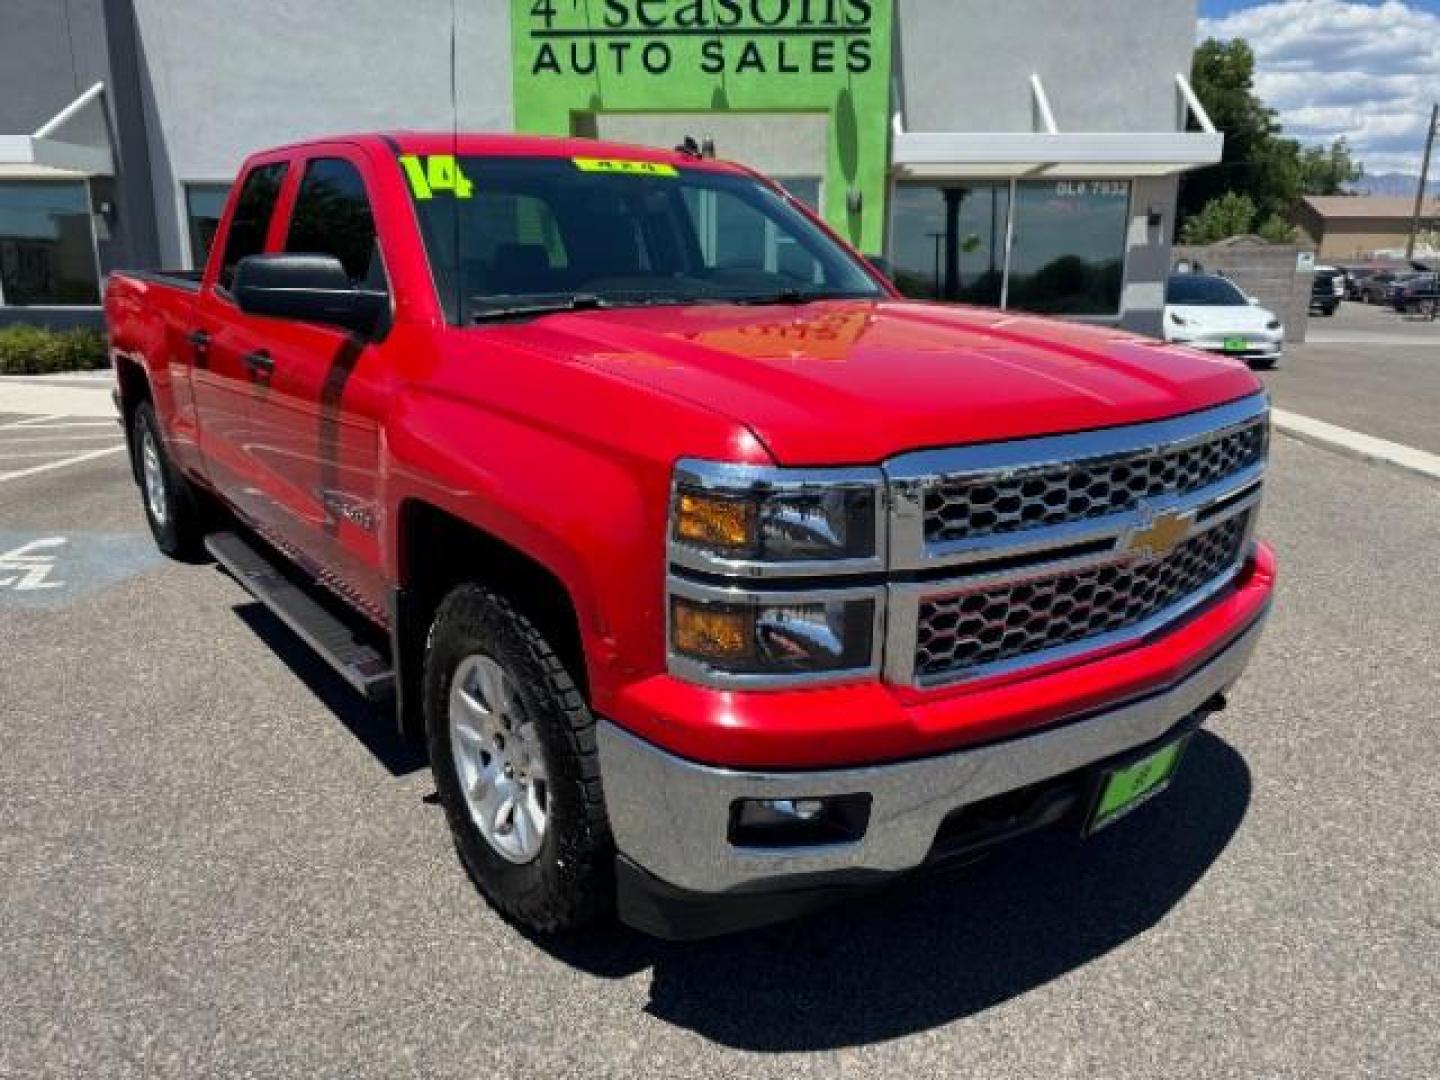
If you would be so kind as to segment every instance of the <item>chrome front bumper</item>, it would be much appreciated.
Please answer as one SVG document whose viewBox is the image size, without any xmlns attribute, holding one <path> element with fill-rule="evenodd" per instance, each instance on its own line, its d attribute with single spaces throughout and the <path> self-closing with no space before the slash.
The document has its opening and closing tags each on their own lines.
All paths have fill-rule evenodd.
<svg viewBox="0 0 1440 1080">
<path fill-rule="evenodd" d="M 1235 682 L 1247 664 L 1262 631 L 1264 615 L 1202 668 L 1165 690 L 1099 714 L 1046 729 L 1037 734 L 939 756 L 875 766 L 799 772 L 738 771 L 699 764 L 672 755 L 602 719 L 599 725 L 599 748 L 611 826 L 619 852 L 651 874 L 676 888 L 705 893 L 781 888 L 794 876 L 858 870 L 899 873 L 924 863 L 944 818 L 960 807 L 1101 761 L 1156 740 Z M 871 815 L 865 836 L 855 842 L 788 848 L 746 848 L 733 845 L 727 835 L 733 801 L 864 793 L 872 795 Z"/>
</svg>

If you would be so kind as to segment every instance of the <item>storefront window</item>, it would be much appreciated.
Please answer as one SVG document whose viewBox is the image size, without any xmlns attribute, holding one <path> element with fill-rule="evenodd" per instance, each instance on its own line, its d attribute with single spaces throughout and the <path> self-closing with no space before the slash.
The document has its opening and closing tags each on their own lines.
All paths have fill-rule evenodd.
<svg viewBox="0 0 1440 1080">
<path fill-rule="evenodd" d="M 84 181 L 16 181 L 0 181 L 0 295 L 6 305 L 93 305 L 99 302 L 98 275 L 88 192 Z"/>
<path fill-rule="evenodd" d="M 186 186 L 186 198 L 192 268 L 203 268 L 206 264 L 230 189 L 229 184 L 194 184 Z"/>
<path fill-rule="evenodd" d="M 1112 180 L 1026 180 L 1017 182 L 1015 217 L 1010 264 L 1008 307 L 1031 311 L 1062 314 L 1117 314 L 1122 286 L 1130 183 Z"/>
<path fill-rule="evenodd" d="M 1118 314 L 1123 274 L 1130 183 L 1111 180 L 1018 180 L 1012 185 L 1009 180 L 898 185 L 894 191 L 891 245 L 896 284 L 905 295 L 1061 314 Z M 1007 283 L 1006 236 L 1011 233 Z"/>
<path fill-rule="evenodd" d="M 901 185 L 895 191 L 892 259 L 897 287 L 910 296 L 989 305 L 1000 304 L 1006 222 L 1009 204 L 1009 183 L 958 182 L 939 186 Z"/>
</svg>

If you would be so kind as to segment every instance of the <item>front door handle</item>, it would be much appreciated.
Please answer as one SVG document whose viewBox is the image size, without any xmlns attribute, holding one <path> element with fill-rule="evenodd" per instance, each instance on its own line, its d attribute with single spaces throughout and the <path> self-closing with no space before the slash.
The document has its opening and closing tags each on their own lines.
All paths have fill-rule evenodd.
<svg viewBox="0 0 1440 1080">
<path fill-rule="evenodd" d="M 194 329 L 186 335 L 186 341 L 198 350 L 203 350 L 207 348 L 210 342 L 210 335 L 205 329 Z"/>
<path fill-rule="evenodd" d="M 273 359 L 266 349 L 260 349 L 247 354 L 244 359 L 246 365 L 254 374 L 267 376 L 272 374 L 275 366 Z"/>
</svg>

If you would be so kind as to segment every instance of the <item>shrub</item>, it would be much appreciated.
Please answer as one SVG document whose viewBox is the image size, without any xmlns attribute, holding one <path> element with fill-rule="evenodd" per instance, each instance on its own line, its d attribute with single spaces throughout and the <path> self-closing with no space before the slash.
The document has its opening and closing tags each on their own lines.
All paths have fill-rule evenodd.
<svg viewBox="0 0 1440 1080">
<path fill-rule="evenodd" d="M 1249 232 L 1255 215 L 1255 205 L 1247 194 L 1233 192 L 1228 192 L 1207 202 L 1202 209 L 1185 222 L 1182 231 L 1182 239 L 1186 244 L 1205 245 Z"/>
<path fill-rule="evenodd" d="M 28 325 L 20 324 L 0 328 L 0 375 L 37 374 L 98 369 L 108 365 L 106 341 L 102 331 L 90 328 L 78 328 L 56 331 Z"/>
</svg>

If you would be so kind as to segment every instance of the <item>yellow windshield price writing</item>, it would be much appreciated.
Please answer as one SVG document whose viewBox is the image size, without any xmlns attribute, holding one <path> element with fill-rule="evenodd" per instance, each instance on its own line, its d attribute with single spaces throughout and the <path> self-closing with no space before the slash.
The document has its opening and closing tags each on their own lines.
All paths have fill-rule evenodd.
<svg viewBox="0 0 1440 1080">
<path fill-rule="evenodd" d="M 676 177 L 680 174 L 674 166 L 663 163 L 627 160 L 584 157 L 573 157 L 572 161 L 580 171 L 590 172 L 669 177 Z"/>
<path fill-rule="evenodd" d="M 415 155 L 405 154 L 398 157 L 415 199 L 429 200 L 438 192 L 447 192 L 460 199 L 466 199 L 472 197 L 473 185 L 466 177 L 460 165 L 453 155 L 445 154 L 430 155 L 422 159 Z"/>
</svg>

